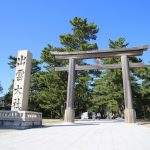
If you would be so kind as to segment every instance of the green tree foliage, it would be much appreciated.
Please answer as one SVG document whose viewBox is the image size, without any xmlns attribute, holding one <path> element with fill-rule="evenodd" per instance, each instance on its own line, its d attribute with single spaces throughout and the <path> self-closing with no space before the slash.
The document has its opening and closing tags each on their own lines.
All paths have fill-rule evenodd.
<svg viewBox="0 0 150 150">
<path fill-rule="evenodd" d="M 3 109 L 6 110 L 10 110 L 11 108 L 12 97 L 13 89 L 13 84 L 11 84 L 11 86 L 10 86 L 8 91 L 4 96 L 4 105 Z M 13 83 L 13 81 L 11 82 Z"/>
<path fill-rule="evenodd" d="M 150 65 L 145 65 L 145 67 L 144 68 L 136 69 L 135 71 L 137 74 L 138 79 L 140 79 L 139 84 L 140 85 L 139 92 L 137 94 L 137 100 L 135 104 L 136 105 L 137 117 L 140 118 L 150 118 L 150 87 L 149 89 L 150 85 Z"/>
<path fill-rule="evenodd" d="M 0 98 L 0 110 L 3 108 L 2 103 L 3 103 L 3 99 L 5 98 L 1 97 Z M 0 86 L 0 95 L 3 91 L 3 89 L 1 83 Z"/>
<path fill-rule="evenodd" d="M 42 50 L 41 56 L 42 70 L 39 68 L 39 64 L 37 60 L 33 60 L 33 62 L 31 84 L 29 108 L 30 110 L 39 111 L 43 111 L 43 116 L 50 117 L 54 118 L 59 117 L 59 118 L 63 116 L 65 107 L 67 91 L 67 86 L 68 72 L 56 72 L 54 69 L 55 66 L 63 66 L 69 63 L 66 61 L 56 61 L 53 55 L 50 54 L 51 51 L 66 51 L 68 52 L 73 51 L 90 50 L 97 49 L 97 44 L 91 42 L 97 38 L 96 34 L 99 30 L 94 23 L 90 23 L 85 19 L 75 17 L 70 23 L 72 27 L 72 33 L 67 34 L 63 35 L 60 35 L 60 42 L 62 45 L 62 47 L 54 47 L 50 44 Z M 75 95 L 75 104 L 76 116 L 79 116 L 82 111 L 86 111 L 91 105 L 91 90 L 89 87 L 89 80 L 92 80 L 91 75 L 86 72 L 76 72 Z M 14 68 L 16 63 L 16 58 L 11 56 L 9 59 L 9 64 L 11 68 Z M 82 61 L 76 61 L 77 64 L 87 64 L 81 60 Z"/>
<path fill-rule="evenodd" d="M 0 95 L 3 91 L 3 89 L 1 83 L 0 86 Z"/>
<path fill-rule="evenodd" d="M 81 51 L 88 50 L 97 49 L 97 45 L 96 43 L 90 44 L 89 45 L 89 41 L 94 40 L 96 40 L 97 36 L 95 35 L 98 33 L 99 29 L 97 27 L 94 23 L 89 23 L 88 24 L 87 19 L 84 19 L 76 17 L 74 19 L 70 21 L 70 22 L 73 27 L 72 29 L 73 33 L 71 34 L 60 35 L 60 40 L 61 44 L 65 47 L 65 51 Z"/>
<path fill-rule="evenodd" d="M 89 23 L 86 19 L 76 17 L 70 21 L 71 27 L 71 33 L 63 35 L 60 35 L 60 39 L 61 47 L 55 47 L 50 44 L 42 50 L 41 57 L 40 61 L 33 59 L 32 62 L 32 71 L 30 92 L 29 99 L 29 110 L 42 112 L 44 117 L 57 118 L 63 117 L 64 111 L 66 106 L 67 92 L 67 87 L 68 73 L 64 71 L 65 72 L 56 72 L 54 68 L 57 66 L 65 66 L 69 64 L 67 60 L 60 61 L 56 61 L 54 57 L 50 52 L 53 51 L 67 52 L 76 51 L 83 51 L 99 49 L 97 45 L 94 41 L 97 37 L 96 35 L 99 30 L 97 26 L 93 23 Z M 83 71 L 76 71 L 75 90 L 75 112 L 77 118 L 83 111 L 90 111 L 101 112 L 102 117 L 106 117 L 105 116 L 107 112 L 111 112 L 115 113 L 120 116 L 123 116 L 124 104 L 123 88 L 122 77 L 122 69 L 113 69 L 109 70 Z M 150 82 L 150 66 L 148 65 L 144 68 L 138 68 L 130 69 L 131 74 L 130 75 L 134 106 L 136 110 L 138 117 L 150 117 L 150 88 L 149 90 Z M 118 49 L 127 47 L 129 43 L 126 43 L 125 38 L 120 38 L 114 41 L 109 39 L 109 49 Z M 10 88 L 8 93 L 4 96 L 5 102 L 5 108 L 10 110 L 12 95 L 12 91 L 13 83 Z M 118 56 L 113 58 L 105 58 L 101 60 L 102 64 L 114 64 L 122 62 Z M 17 58 L 10 55 L 9 60 L 9 65 L 12 69 L 16 67 Z M 136 57 L 129 57 L 129 61 L 134 62 L 141 62 L 142 60 Z M 87 61 L 80 60 L 76 60 L 76 64 L 80 65 L 87 64 Z M 96 61 L 99 63 L 99 60 Z M 1 92 L 1 86 L 0 89 Z"/>
<path fill-rule="evenodd" d="M 143 114 L 144 118 L 150 118 L 150 65 L 146 65 L 144 69 L 145 69 L 144 74 L 145 72 L 145 78 L 143 73 L 142 75 L 142 79 L 141 90 L 142 96 L 143 110 Z"/>
<path fill-rule="evenodd" d="M 96 78 L 95 85 L 93 94 L 93 98 L 95 103 L 94 107 L 96 111 L 105 111 L 105 115 L 107 111 L 108 112 L 112 112 L 115 113 L 120 116 L 124 115 L 123 114 L 124 106 L 123 85 L 122 78 L 122 70 L 120 69 L 110 69 L 112 70 L 107 70 L 103 71 L 101 76 L 97 79 Z M 135 69 L 131 69 L 131 77 L 130 75 L 131 81 L 132 91 L 133 95 L 134 105 L 136 106 L 137 101 L 139 98 L 139 90 L 140 86 L 137 81 L 137 77 L 139 77 L 139 75 Z M 125 43 L 125 39 L 123 38 L 119 38 L 119 39 L 115 41 L 109 40 L 109 48 L 112 49 L 116 49 L 123 48 L 128 46 L 128 43 Z M 112 58 L 106 58 L 102 60 L 102 63 L 105 64 L 113 64 L 120 63 L 121 61 L 119 57 L 114 57 Z M 136 62 L 141 62 L 141 60 L 135 57 L 131 57 L 130 56 L 129 61 Z"/>
<path fill-rule="evenodd" d="M 11 69 L 14 69 L 16 67 L 17 57 L 11 56 L 9 56 L 8 60 L 9 58 L 9 60 L 8 64 Z"/>
<path fill-rule="evenodd" d="M 41 56 L 42 62 L 44 62 L 46 71 L 42 71 L 41 78 L 45 80 L 38 81 L 43 85 L 38 94 L 38 99 L 40 102 L 40 108 L 44 111 L 48 111 L 44 114 L 51 114 L 52 117 L 62 117 L 64 113 L 66 99 L 67 91 L 67 83 L 68 73 L 66 72 L 55 72 L 54 69 L 55 66 L 63 66 L 68 64 L 68 62 L 66 61 L 56 61 L 52 55 L 51 56 L 50 51 L 68 51 L 66 52 L 75 51 L 97 49 L 97 44 L 95 43 L 91 44 L 93 43 L 89 40 L 95 40 L 96 38 L 96 34 L 98 30 L 97 26 L 93 23 L 89 23 L 88 24 L 87 19 L 83 19 L 76 17 L 71 21 L 70 22 L 72 26 L 72 33 L 70 34 L 60 35 L 60 42 L 62 45 L 62 47 L 53 47 L 50 45 L 43 50 Z M 76 72 L 75 95 L 75 104 L 76 116 L 79 116 L 82 111 L 86 111 L 89 107 L 91 103 L 91 95 L 89 86 L 89 82 L 88 82 L 91 78 L 88 72 Z M 78 61 L 75 63 L 80 64 L 84 64 L 86 63 L 82 61 Z M 48 80 L 48 82 L 47 83 L 44 81 Z M 86 106 L 85 104 L 86 101 Z"/>
<path fill-rule="evenodd" d="M 95 111 L 100 111 L 102 114 L 104 118 L 106 113 L 107 112 L 113 112 L 117 113 L 120 112 L 121 114 L 123 107 L 123 101 L 122 78 L 122 74 L 121 69 L 112 69 L 110 70 L 104 70 L 101 75 L 100 77 L 95 80 L 95 85 L 93 94 L 94 106 Z M 123 38 L 119 38 L 119 39 L 115 41 L 109 40 L 109 48 L 115 49 L 120 48 L 126 47 L 128 45 L 126 44 L 125 43 L 125 39 Z M 114 58 L 106 58 L 102 60 L 102 63 L 105 64 L 109 64 L 118 63 L 120 62 L 120 58 L 112 57 Z"/>
</svg>

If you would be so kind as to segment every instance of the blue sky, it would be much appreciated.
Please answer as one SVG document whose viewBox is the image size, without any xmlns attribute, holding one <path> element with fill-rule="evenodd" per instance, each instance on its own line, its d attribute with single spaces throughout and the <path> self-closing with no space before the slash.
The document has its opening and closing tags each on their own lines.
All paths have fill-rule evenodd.
<svg viewBox="0 0 150 150">
<path fill-rule="evenodd" d="M 99 49 L 108 49 L 108 40 L 110 39 L 114 40 L 120 37 L 125 37 L 126 41 L 130 43 L 130 47 L 134 46 L 138 46 L 147 44 L 150 45 L 150 1 L 146 0 L 140 1 L 142 0 L 0 0 L 0 48 L 1 52 L 0 57 L 0 81 L 4 89 L 3 95 L 6 93 L 14 77 L 14 71 L 10 69 L 7 64 L 9 55 L 16 56 L 18 50 L 26 49 L 32 51 L 34 58 L 38 59 L 43 48 L 50 44 L 54 46 L 60 46 L 59 39 L 59 34 L 71 33 L 71 27 L 68 21 L 72 19 L 76 16 L 84 18 L 87 18 L 89 22 L 93 22 L 98 25 L 99 29 L 98 37 L 96 41 L 98 43 Z M 149 50 L 141 57 L 147 65 L 150 60 L 150 52 Z"/>
</svg>

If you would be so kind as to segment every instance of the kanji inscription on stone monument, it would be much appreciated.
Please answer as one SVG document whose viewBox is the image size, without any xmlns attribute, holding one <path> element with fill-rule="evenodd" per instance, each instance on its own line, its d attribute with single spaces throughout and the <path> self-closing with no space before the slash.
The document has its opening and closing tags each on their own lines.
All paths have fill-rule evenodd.
<svg viewBox="0 0 150 150">
<path fill-rule="evenodd" d="M 28 108 L 28 98 L 30 78 L 31 72 L 32 60 L 32 56 L 31 52 L 30 52 L 26 50 L 21 50 L 23 51 L 19 51 L 18 54 L 16 66 L 16 72 L 15 77 L 13 90 L 13 94 L 11 110 L 24 111 L 26 111 Z"/>
</svg>

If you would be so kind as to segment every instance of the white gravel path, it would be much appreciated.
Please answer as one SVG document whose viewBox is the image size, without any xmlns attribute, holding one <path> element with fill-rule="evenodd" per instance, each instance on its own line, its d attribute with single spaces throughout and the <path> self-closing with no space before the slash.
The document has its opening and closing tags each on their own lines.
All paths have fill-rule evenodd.
<svg viewBox="0 0 150 150">
<path fill-rule="evenodd" d="M 131 124 L 125 124 L 124 122 L 113 120 L 97 120 L 93 121 L 77 121 L 73 124 L 65 124 L 65 123 L 39 128 L 24 130 L 8 130 L 0 129 L 0 150 L 150 150 L 150 127 L 146 127 L 141 125 Z"/>
</svg>

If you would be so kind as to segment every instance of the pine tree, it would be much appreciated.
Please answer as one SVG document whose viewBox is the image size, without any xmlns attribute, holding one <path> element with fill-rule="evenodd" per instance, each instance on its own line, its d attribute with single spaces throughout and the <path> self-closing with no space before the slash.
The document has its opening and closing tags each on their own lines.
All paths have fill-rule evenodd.
<svg viewBox="0 0 150 150">
<path fill-rule="evenodd" d="M 1 83 L 0 86 L 0 95 L 3 91 L 3 89 Z"/>
<path fill-rule="evenodd" d="M 136 77 L 140 79 L 139 84 L 140 86 L 139 91 L 137 97 L 136 103 L 135 104 L 137 113 L 137 117 L 140 118 L 150 118 L 150 87 L 149 89 L 150 85 L 150 65 L 145 65 L 145 67 L 143 68 L 136 69 L 135 71 L 138 76 Z"/>
<path fill-rule="evenodd" d="M 121 116 L 123 116 L 124 104 L 123 88 L 122 75 L 122 70 L 120 69 L 110 69 L 112 70 L 107 70 L 103 71 L 101 76 L 97 79 L 96 78 L 94 90 L 93 97 L 95 103 L 94 107 L 96 111 L 100 111 L 104 112 L 105 110 L 105 115 L 107 111 L 108 112 L 116 113 L 116 115 Z M 139 85 L 137 81 L 137 77 L 138 75 L 135 70 L 136 69 L 130 69 L 131 71 L 131 77 L 130 75 L 131 81 L 132 92 L 133 96 L 134 104 L 135 106 L 137 99 L 139 96 Z M 119 38 L 119 39 L 114 41 L 110 40 L 109 41 L 109 47 L 110 49 L 114 49 L 123 48 L 128 46 L 128 43 L 125 43 L 125 39 L 123 38 Z M 103 64 L 110 64 L 121 63 L 121 59 L 118 57 L 119 58 L 115 57 L 111 58 L 106 58 L 102 60 Z M 131 57 L 130 56 L 129 61 L 136 62 L 141 62 L 141 59 L 139 59 L 135 57 Z"/>
<path fill-rule="evenodd" d="M 68 64 L 68 62 L 64 61 L 58 62 L 53 58 L 55 57 L 50 54 L 50 51 L 68 51 L 66 52 L 75 51 L 79 51 L 97 49 L 97 44 L 95 43 L 92 44 L 91 40 L 95 40 L 96 38 L 96 33 L 97 33 L 99 29 L 97 27 L 94 23 L 88 23 L 86 19 L 75 17 L 74 19 L 70 21 L 71 25 L 73 26 L 72 29 L 72 33 L 70 34 L 60 35 L 60 42 L 63 46 L 60 48 L 49 45 L 42 52 L 41 57 L 42 61 L 47 65 L 45 67 L 46 71 L 44 71 L 42 76 L 46 76 L 47 77 L 43 77 L 46 81 L 46 78 L 50 80 L 47 84 L 43 86 L 43 90 L 42 88 L 39 93 L 38 98 L 41 97 L 39 101 L 40 101 L 40 105 L 43 109 L 48 108 L 47 112 L 51 112 L 52 116 L 56 116 L 61 117 L 64 113 L 65 106 L 67 91 L 67 80 L 68 76 L 67 72 L 55 72 L 54 69 L 55 66 L 63 66 Z M 81 112 L 87 110 L 91 104 L 91 91 L 89 87 L 89 82 L 88 82 L 91 78 L 92 77 L 88 74 L 89 73 L 85 71 L 83 72 L 76 72 L 75 94 L 75 108 L 76 116 L 79 116 Z M 76 61 L 77 64 L 87 64 L 83 61 Z M 44 95 L 45 97 L 42 96 Z"/>
</svg>

